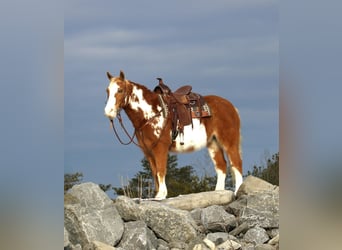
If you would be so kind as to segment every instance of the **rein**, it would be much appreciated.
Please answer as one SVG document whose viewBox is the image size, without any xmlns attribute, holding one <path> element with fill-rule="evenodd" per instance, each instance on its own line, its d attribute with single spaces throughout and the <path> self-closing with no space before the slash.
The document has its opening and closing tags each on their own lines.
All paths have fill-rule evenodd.
<svg viewBox="0 0 342 250">
<path fill-rule="evenodd" d="M 122 118 L 120 112 L 117 115 L 117 117 L 120 123 L 121 127 L 124 131 L 127 136 L 128 136 L 129 140 L 128 142 L 123 142 L 118 133 L 116 130 L 114 122 L 112 119 L 110 121 L 114 132 L 117 138 L 122 145 L 128 145 L 132 143 L 133 143 L 137 146 L 139 146 L 134 140 L 135 135 L 136 137 L 136 130 L 135 128 L 134 132 L 132 136 L 130 136 L 123 123 Z"/>
<path fill-rule="evenodd" d="M 117 138 L 122 145 L 128 145 L 132 143 L 139 147 L 141 146 L 136 142 L 134 140 L 135 136 L 136 138 L 137 130 L 139 131 L 150 122 L 155 118 L 159 116 L 164 110 L 162 110 L 152 117 L 141 126 L 140 127 L 139 129 L 134 129 L 134 132 L 132 136 L 129 134 L 123 123 L 123 121 L 120 112 L 118 112 L 117 117 L 121 126 L 121 128 L 122 128 L 129 139 L 129 141 L 127 142 L 123 142 L 123 141 L 120 137 L 115 127 L 114 121 L 112 120 L 110 120 L 113 130 Z M 160 139 L 160 136 L 159 139 L 154 142 L 151 148 L 154 148 L 157 143 Z M 164 125 L 162 131 L 163 132 L 165 128 L 165 126 Z"/>
</svg>

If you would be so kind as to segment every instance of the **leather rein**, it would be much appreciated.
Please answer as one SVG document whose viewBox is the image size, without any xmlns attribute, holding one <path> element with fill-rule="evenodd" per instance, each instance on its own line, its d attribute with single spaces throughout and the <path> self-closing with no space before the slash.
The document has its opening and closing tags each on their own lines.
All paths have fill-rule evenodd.
<svg viewBox="0 0 342 250">
<path fill-rule="evenodd" d="M 134 130 L 134 132 L 132 136 L 129 134 L 123 123 L 123 122 L 120 111 L 122 111 L 120 110 L 129 104 L 125 102 L 124 106 L 119 109 L 117 116 L 116 116 L 120 123 L 121 127 L 129 139 L 129 141 L 128 142 L 124 142 L 120 137 L 116 129 L 115 124 L 113 119 L 110 119 L 111 124 L 115 135 L 119 141 L 122 145 L 128 145 L 132 143 L 139 147 L 141 146 L 133 139 L 136 137 L 137 131 L 142 131 L 140 130 L 154 119 L 159 116 L 162 112 L 165 112 L 164 108 L 157 113 L 157 114 L 150 118 L 137 129 L 136 127 Z M 127 84 L 125 84 L 124 92 L 125 96 L 124 100 L 125 99 L 127 98 Z M 160 136 L 159 139 L 154 142 L 151 148 L 151 149 L 155 147 L 157 143 L 160 139 Z M 166 123 L 163 127 L 162 132 L 163 132 L 166 126 L 165 127 Z"/>
</svg>

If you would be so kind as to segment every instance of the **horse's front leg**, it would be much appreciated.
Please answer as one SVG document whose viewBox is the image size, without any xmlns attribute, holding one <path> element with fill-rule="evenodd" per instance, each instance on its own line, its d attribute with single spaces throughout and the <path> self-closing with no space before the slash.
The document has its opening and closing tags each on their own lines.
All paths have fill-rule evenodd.
<svg viewBox="0 0 342 250">
<path fill-rule="evenodd" d="M 165 180 L 167 169 L 167 165 L 168 149 L 161 148 L 156 147 L 154 151 L 156 172 L 155 180 L 156 180 L 155 186 L 159 188 L 155 190 L 157 191 L 155 198 L 156 199 L 161 200 L 166 198 L 167 194 L 167 189 Z"/>
</svg>

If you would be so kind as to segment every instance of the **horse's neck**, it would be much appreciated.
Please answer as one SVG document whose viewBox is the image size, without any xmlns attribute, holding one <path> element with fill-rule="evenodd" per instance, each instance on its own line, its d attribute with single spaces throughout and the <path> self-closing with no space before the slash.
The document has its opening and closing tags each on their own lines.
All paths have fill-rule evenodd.
<svg viewBox="0 0 342 250">
<path fill-rule="evenodd" d="M 128 105 L 124 109 L 127 115 L 136 129 L 139 128 L 156 114 L 153 114 L 153 109 L 159 102 L 158 95 L 145 87 L 139 84 L 133 83 L 135 82 L 130 82 L 131 86 L 130 95 Z"/>
</svg>

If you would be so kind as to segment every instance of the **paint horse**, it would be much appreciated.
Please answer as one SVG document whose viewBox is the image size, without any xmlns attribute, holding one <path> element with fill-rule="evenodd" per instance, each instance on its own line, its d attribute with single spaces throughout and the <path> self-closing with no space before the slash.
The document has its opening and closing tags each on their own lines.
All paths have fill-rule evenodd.
<svg viewBox="0 0 342 250">
<path fill-rule="evenodd" d="M 178 136 L 172 141 L 172 123 L 170 115 L 163 116 L 164 108 L 160 101 L 160 95 L 141 84 L 130 81 L 126 79 L 123 71 L 120 71 L 120 75 L 116 77 L 107 72 L 107 76 L 110 82 L 107 88 L 107 102 L 104 110 L 105 114 L 111 121 L 118 115 L 121 110 L 124 110 L 135 128 L 135 132 L 138 143 L 150 165 L 155 185 L 156 194 L 155 199 L 165 199 L 167 195 L 167 188 L 165 182 L 168 152 L 184 153 L 198 150 L 206 146 L 210 156 L 214 164 L 217 175 L 217 182 L 215 190 L 225 190 L 226 171 L 227 165 L 224 154 L 226 153 L 229 159 L 236 193 L 242 182 L 242 168 L 241 149 L 240 120 L 238 110 L 227 100 L 218 96 L 210 95 L 203 97 L 210 108 L 212 115 L 209 117 L 193 118 L 192 123 L 184 127 L 184 134 L 182 140 Z"/>
</svg>

